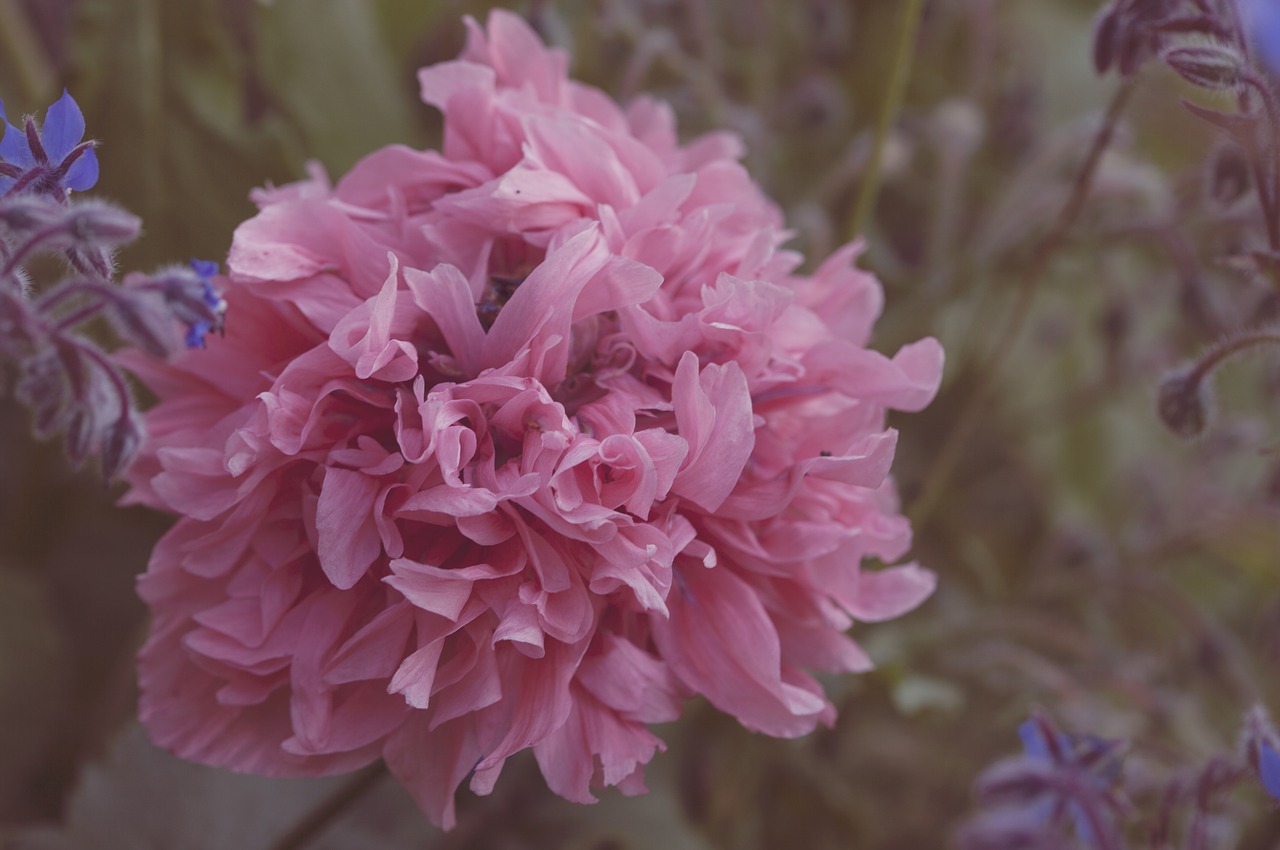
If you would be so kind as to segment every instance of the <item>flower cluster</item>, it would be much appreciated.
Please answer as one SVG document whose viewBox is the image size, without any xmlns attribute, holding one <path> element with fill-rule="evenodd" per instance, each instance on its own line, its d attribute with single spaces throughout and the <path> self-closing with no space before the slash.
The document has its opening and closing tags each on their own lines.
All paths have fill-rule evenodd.
<svg viewBox="0 0 1280 850">
<path fill-rule="evenodd" d="M 566 79 L 566 56 L 544 47 L 519 17 L 495 10 L 484 29 L 471 20 L 463 57 L 421 71 L 422 99 L 445 112 L 443 152 L 389 146 L 370 155 L 334 186 L 322 177 L 255 195 L 261 211 L 234 234 L 225 297 L 236 318 L 223 337 L 169 365 L 128 359 L 161 399 L 147 419 L 151 437 L 131 475 L 131 500 L 181 515 L 156 549 L 139 587 L 155 618 L 140 659 L 141 715 L 156 742 L 189 759 L 275 776 L 345 772 L 381 756 L 432 819 L 449 827 L 459 784 L 487 794 L 509 757 L 531 747 L 551 789 L 574 801 L 591 802 L 593 786 L 643 791 L 642 768 L 662 745 L 647 725 L 676 718 L 685 699 L 699 694 L 756 732 L 796 737 L 834 719 L 834 709 L 810 671 L 862 671 L 872 663 L 845 633 L 853 623 L 897 617 L 930 595 L 935 578 L 914 564 L 876 570 L 859 567 L 869 557 L 895 562 L 911 539 L 888 476 L 897 434 L 883 425 L 886 409 L 917 411 L 930 401 L 940 381 L 942 349 L 927 339 L 886 357 L 865 347 L 883 298 L 875 278 L 855 268 L 856 244 L 801 276 L 778 213 L 741 168 L 737 139 L 717 133 L 680 146 L 668 107 L 643 97 L 624 110 L 598 91 Z"/>
<path fill-rule="evenodd" d="M 1246 713 L 1237 754 L 1217 754 L 1201 764 L 1156 781 L 1150 776 L 1128 783 L 1123 763 L 1129 742 L 1062 732 L 1048 715 L 1038 710 L 1018 728 L 1025 755 L 1001 760 L 986 770 L 975 782 L 975 793 L 985 809 L 957 831 L 957 845 L 965 850 L 1005 850 L 1009 848 L 1118 850 L 1126 846 L 1126 827 L 1139 815 L 1151 847 L 1183 847 L 1192 850 L 1231 845 L 1232 821 L 1223 814 L 1232 793 L 1242 788 L 1264 791 L 1273 801 L 1280 800 L 1280 757 L 1276 733 L 1265 710 L 1259 704 Z M 1126 784 L 1134 785 L 1150 799 L 1146 812 L 1135 807 L 1123 792 Z"/>
<path fill-rule="evenodd" d="M 86 124 L 77 103 L 66 93 L 48 109 L 42 126 L 28 115 L 21 130 L 8 124 L 0 102 L 0 123 L 5 124 L 0 144 L 0 354 L 17 368 L 16 397 L 32 411 L 34 433 L 41 439 L 64 433 L 68 457 L 77 466 L 93 453 L 99 455 L 104 476 L 112 480 L 130 463 L 142 439 L 141 424 L 121 369 L 79 329 L 91 319 L 104 314 L 124 339 L 157 357 L 167 357 L 182 348 L 178 325 L 186 323 L 189 341 L 220 323 L 225 305 L 209 283 L 209 276 L 182 269 L 126 276 L 121 287 L 115 280 L 113 251 L 137 237 L 141 224 L 135 216 L 107 203 L 71 199 L 71 192 L 89 190 L 97 181 L 98 168 L 93 141 L 82 141 Z M 50 287 L 37 286 L 28 270 L 31 259 L 43 254 L 61 256 L 72 273 Z"/>
</svg>

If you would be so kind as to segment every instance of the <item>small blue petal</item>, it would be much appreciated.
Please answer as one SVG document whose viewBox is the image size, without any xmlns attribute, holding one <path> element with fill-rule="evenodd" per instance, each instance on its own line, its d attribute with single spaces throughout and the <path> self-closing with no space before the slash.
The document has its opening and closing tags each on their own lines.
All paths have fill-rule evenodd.
<svg viewBox="0 0 1280 850">
<path fill-rule="evenodd" d="M 48 108 L 45 119 L 41 127 L 41 140 L 51 163 L 57 164 L 62 162 L 70 152 L 83 138 L 85 131 L 85 121 L 81 110 L 68 92 L 64 89 L 63 95 Z"/>
<path fill-rule="evenodd" d="M 66 175 L 65 182 L 67 187 L 75 191 L 85 191 L 95 185 L 99 177 L 99 165 L 95 150 L 89 149 L 82 154 L 71 166 Z"/>
<path fill-rule="evenodd" d="M 211 324 L 204 321 L 198 321 L 189 327 L 186 335 L 185 342 L 188 349 L 205 348 L 205 336 L 211 331 Z"/>
<path fill-rule="evenodd" d="M 25 133 L 6 122 L 4 124 L 4 132 L 0 140 L 0 159 L 23 168 L 31 168 L 35 163 Z"/>
<path fill-rule="evenodd" d="M 1280 753 L 1268 742 L 1264 740 L 1259 744 L 1259 773 L 1264 788 L 1273 799 L 1280 800 Z"/>
<path fill-rule="evenodd" d="M 199 276 L 206 281 L 214 277 L 218 274 L 219 268 L 217 262 L 194 259 L 189 261 L 191 269 Z"/>
<path fill-rule="evenodd" d="M 1040 726 L 1035 719 L 1028 719 L 1019 725 L 1018 733 L 1027 756 L 1034 760 L 1041 761 L 1046 761 L 1050 759 L 1048 744 L 1044 737 Z"/>
</svg>

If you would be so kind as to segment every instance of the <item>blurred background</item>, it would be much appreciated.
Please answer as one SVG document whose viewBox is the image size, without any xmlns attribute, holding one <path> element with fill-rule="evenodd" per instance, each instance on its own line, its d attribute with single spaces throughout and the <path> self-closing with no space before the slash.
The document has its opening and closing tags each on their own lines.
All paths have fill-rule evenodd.
<svg viewBox="0 0 1280 850">
<path fill-rule="evenodd" d="M 1259 238 L 1255 200 L 1219 180 L 1220 140 L 1178 102 L 1197 95 L 1156 62 L 1138 73 L 1080 214 L 1055 251 L 1042 250 L 1121 80 L 1097 75 L 1090 55 L 1097 0 L 931 0 L 924 5 L 909 86 L 882 153 L 878 202 L 863 229 L 888 302 L 874 345 L 885 352 L 926 334 L 941 338 L 949 355 L 943 392 L 926 413 L 899 417 L 898 484 L 918 530 L 914 556 L 941 575 L 937 595 L 907 618 L 857 630 L 878 670 L 825 682 L 842 713 L 837 728 L 794 742 L 754 736 L 700 702 L 660 734 L 670 746 L 649 768 L 650 796 L 576 807 L 547 792 L 530 758 L 515 759 L 491 798 L 460 797 L 460 828 L 446 837 L 429 827 L 395 783 L 382 777 L 278 782 L 184 765 L 151 748 L 135 725 L 132 658 L 147 626 L 132 586 L 167 518 L 113 504 L 120 494 L 91 472 L 70 472 L 59 447 L 32 441 L 24 411 L 0 398 L 0 846 L 60 848 L 699 848 L 942 848 L 976 809 L 970 786 L 988 764 L 1019 749 L 1017 725 L 1037 705 L 1074 732 L 1131 740 L 1123 784 L 1136 807 L 1154 805 L 1170 777 L 1234 748 L 1242 714 L 1256 701 L 1280 711 L 1280 357 L 1267 352 L 1229 364 L 1217 380 L 1216 418 L 1198 441 L 1178 441 L 1156 417 L 1156 389 L 1165 374 L 1229 332 L 1280 317 L 1278 289 L 1237 257 Z M 142 216 L 146 233 L 119 258 L 125 271 L 193 258 L 224 259 L 235 225 L 253 214 L 249 189 L 299 179 L 309 159 L 338 176 L 363 154 L 391 142 L 436 146 L 440 117 L 416 99 L 415 68 L 455 56 L 463 43 L 462 17 L 493 5 L 453 0 L 0 0 L 0 93 L 10 120 L 42 110 L 67 87 L 83 108 L 103 169 L 94 193 Z M 811 269 L 849 236 L 906 4 L 871 0 L 548 0 L 509 4 L 572 56 L 572 74 L 623 101 L 645 90 L 672 102 L 685 138 L 723 126 L 745 137 L 750 171 L 782 208 Z M 1280 847 L 1280 819 L 1258 788 L 1212 811 L 1220 847 Z"/>
</svg>

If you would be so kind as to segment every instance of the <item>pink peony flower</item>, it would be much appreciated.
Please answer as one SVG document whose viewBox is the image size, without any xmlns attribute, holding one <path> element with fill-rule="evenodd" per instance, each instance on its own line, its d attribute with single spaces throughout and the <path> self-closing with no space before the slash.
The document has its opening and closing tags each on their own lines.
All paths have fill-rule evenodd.
<svg viewBox="0 0 1280 850">
<path fill-rule="evenodd" d="M 151 438 L 132 474 L 130 501 L 179 514 L 139 583 L 155 622 L 140 658 L 141 716 L 157 743 L 188 759 L 268 775 L 318 775 L 350 770 L 381 757 L 434 821 L 450 827 L 459 784 L 487 794 L 509 757 L 531 747 L 551 789 L 570 800 L 591 803 L 595 786 L 643 792 L 642 768 L 662 746 L 647 725 L 676 719 L 686 698 L 699 694 L 753 731 L 799 737 L 835 715 L 812 671 L 864 671 L 872 665 L 845 630 L 908 612 L 932 592 L 934 576 L 913 564 L 871 572 L 858 568 L 865 557 L 897 561 L 911 537 L 887 476 L 897 435 L 883 426 L 885 409 L 920 410 L 938 386 L 943 352 L 928 338 L 888 358 L 864 347 L 883 297 L 875 279 L 853 267 L 859 247 L 845 246 L 810 276 L 800 276 L 777 211 L 738 165 L 739 142 L 721 133 L 678 145 L 670 109 L 643 97 L 623 110 L 598 91 L 566 79 L 566 56 L 544 47 L 518 16 L 495 10 L 484 30 L 472 20 L 463 57 L 421 71 L 422 98 L 446 114 L 443 153 L 390 145 L 364 159 L 334 187 L 323 177 L 255 195 L 261 212 L 238 228 L 229 257 L 227 335 L 169 365 L 131 360 L 160 399 L 147 418 Z"/>
</svg>

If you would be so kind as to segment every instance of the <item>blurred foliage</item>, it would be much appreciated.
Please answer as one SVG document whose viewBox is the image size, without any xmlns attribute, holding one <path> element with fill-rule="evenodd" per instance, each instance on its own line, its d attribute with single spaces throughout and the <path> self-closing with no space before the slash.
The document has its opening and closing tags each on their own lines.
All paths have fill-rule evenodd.
<svg viewBox="0 0 1280 850">
<path fill-rule="evenodd" d="M 939 848 L 971 808 L 970 783 L 986 763 L 1017 748 L 1015 726 L 1033 704 L 1049 705 L 1067 728 L 1142 742 L 1133 775 L 1152 779 L 1230 746 L 1242 712 L 1256 699 L 1280 711 L 1280 581 L 1280 465 L 1275 451 L 1280 374 L 1276 357 L 1231 366 L 1222 377 L 1220 419 L 1205 439 L 1187 445 L 1164 433 L 1152 409 L 1159 377 L 1224 332 L 1277 312 L 1265 284 L 1215 263 L 1245 240 L 1247 209 L 1217 210 L 1205 201 L 1203 167 L 1214 136 L 1181 109 L 1171 75 L 1148 69 L 1097 174 L 1086 210 L 1037 287 L 1024 327 L 940 497 L 918 518 L 916 556 L 943 577 L 936 597 L 904 620 L 857 631 L 879 670 L 827 683 L 842 712 L 837 728 L 794 742 L 756 737 L 701 704 L 663 734 L 671 749 L 650 767 L 651 796 L 581 808 L 553 798 L 518 759 L 491 798 L 461 800 L 461 827 L 448 837 L 427 829 L 393 783 L 379 782 L 305 847 L 578 848 Z M 394 141 L 433 145 L 440 122 L 416 101 L 415 68 L 457 54 L 463 13 L 482 15 L 486 4 L 457 0 L 0 0 L 0 91 L 11 116 L 42 107 L 69 85 L 101 144 L 102 193 L 143 216 L 149 236 L 121 260 L 127 268 L 224 255 L 235 225 L 252 213 L 248 190 L 297 178 L 311 158 L 338 176 L 362 153 Z M 1095 78 L 1089 62 L 1090 0 L 937 0 L 927 5 L 905 110 L 893 129 L 868 257 L 889 293 L 879 347 L 933 333 L 949 350 L 945 390 L 926 413 L 902 418 L 897 474 L 907 508 L 938 472 L 937 460 L 972 398 L 1035 246 L 1065 200 L 1115 81 Z M 14 826 L 45 822 L 38 846 L 88 846 L 82 836 L 120 824 L 156 846 L 258 846 L 299 813 L 325 805 L 334 786 L 241 778 L 165 761 L 130 730 L 132 655 L 144 624 L 131 586 L 164 519 L 116 508 L 97 481 L 67 473 L 56 448 L 30 444 L 14 411 L 0 411 L 0 818 Z M 674 104 L 686 135 L 726 125 L 746 138 L 752 172 L 779 202 L 811 263 L 845 240 L 888 68 L 898 5 L 877 0 L 547 0 L 516 5 L 548 39 L 571 50 L 575 75 L 623 99 L 648 90 Z M 1276 822 L 1251 811 L 1247 847 L 1274 846 Z M 224 819 L 258 825 L 256 833 L 174 831 Z M 274 822 L 254 821 L 267 799 Z M 198 810 L 163 801 L 200 799 Z"/>
</svg>

